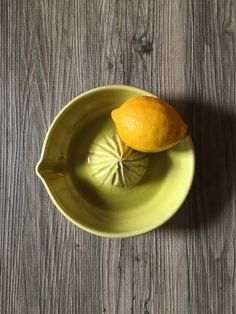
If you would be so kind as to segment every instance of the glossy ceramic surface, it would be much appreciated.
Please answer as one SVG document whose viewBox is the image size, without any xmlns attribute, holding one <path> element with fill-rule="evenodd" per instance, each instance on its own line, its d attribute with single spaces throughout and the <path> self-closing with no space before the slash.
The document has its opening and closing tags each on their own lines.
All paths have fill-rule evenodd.
<svg viewBox="0 0 236 314">
<path fill-rule="evenodd" d="M 134 87 L 115 85 L 96 88 L 78 96 L 67 105 L 57 116 L 48 131 L 43 147 L 41 158 L 37 165 L 36 170 L 56 207 L 73 223 L 85 230 L 101 236 L 114 237 L 125 237 L 137 235 L 151 230 L 161 225 L 173 215 L 182 204 L 190 189 L 194 173 L 194 151 L 190 135 L 174 147 L 164 152 L 146 155 L 148 159 L 147 169 L 139 182 L 133 186 L 115 186 L 103 184 L 97 179 L 89 162 L 88 162 L 92 147 L 104 137 L 116 131 L 109 113 L 129 98 L 140 95 L 154 96 L 143 90 Z"/>
</svg>

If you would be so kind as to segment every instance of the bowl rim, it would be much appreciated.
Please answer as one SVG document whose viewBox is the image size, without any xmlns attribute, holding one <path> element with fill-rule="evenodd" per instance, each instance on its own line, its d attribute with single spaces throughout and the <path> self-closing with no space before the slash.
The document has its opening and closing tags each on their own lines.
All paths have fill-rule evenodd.
<svg viewBox="0 0 236 314">
<path fill-rule="evenodd" d="M 64 210 L 57 201 L 56 198 L 51 191 L 46 181 L 39 171 L 40 166 L 43 161 L 46 148 L 48 140 L 50 136 L 52 130 L 57 122 L 58 118 L 75 102 L 79 99 L 89 94 L 104 90 L 121 89 L 137 91 L 141 92 L 145 94 L 144 96 L 149 96 L 159 98 L 159 97 L 143 89 L 134 86 L 117 84 L 118 85 L 107 85 L 96 87 L 86 91 L 75 97 L 66 104 L 57 114 L 50 125 L 45 136 L 39 161 L 37 163 L 35 169 L 36 174 L 42 182 L 51 200 L 56 207 L 62 214 L 65 217 L 72 223 L 83 230 L 95 235 L 108 238 L 125 238 L 137 236 L 149 232 L 158 228 L 168 221 L 180 208 L 186 199 L 192 186 L 193 181 L 195 172 L 195 167 L 196 159 L 194 145 L 190 135 L 186 136 L 189 140 L 190 147 L 192 152 L 192 162 L 191 171 L 189 175 L 190 179 L 189 184 L 185 190 L 185 192 L 175 208 L 168 216 L 155 226 L 148 226 L 144 228 L 126 232 L 107 232 L 88 227 L 82 224 L 73 218 L 68 214 Z"/>
</svg>

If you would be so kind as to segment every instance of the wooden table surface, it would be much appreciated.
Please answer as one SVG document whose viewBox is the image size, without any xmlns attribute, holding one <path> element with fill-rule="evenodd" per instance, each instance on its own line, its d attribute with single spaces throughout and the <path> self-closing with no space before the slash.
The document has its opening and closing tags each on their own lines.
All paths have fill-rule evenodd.
<svg viewBox="0 0 236 314">
<path fill-rule="evenodd" d="M 227 314 L 236 313 L 236 167 L 236 2 L 232 0 L 158 0 L 129 0 L 1 0 L 0 65 L 1 144 L 0 163 L 1 197 L 0 220 L 0 314 L 22 313 L 27 314 L 47 313 L 116 314 L 162 314 L 166 313 L 183 314 Z M 173 104 L 189 123 L 196 149 L 197 162 L 195 179 L 190 195 L 178 213 L 162 227 L 139 237 L 123 239 L 109 239 L 93 236 L 79 229 L 67 221 L 53 205 L 40 181 L 35 174 L 35 166 L 40 156 L 44 136 L 55 115 L 69 100 L 88 89 L 108 84 L 125 84 L 137 86 L 153 92 Z"/>
</svg>

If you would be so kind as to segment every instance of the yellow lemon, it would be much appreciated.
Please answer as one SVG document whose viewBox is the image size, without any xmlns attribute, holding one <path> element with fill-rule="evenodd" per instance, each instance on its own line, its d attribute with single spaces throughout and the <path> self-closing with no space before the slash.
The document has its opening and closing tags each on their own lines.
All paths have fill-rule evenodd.
<svg viewBox="0 0 236 314">
<path fill-rule="evenodd" d="M 165 150 L 173 146 L 187 135 L 188 131 L 188 126 L 182 119 L 179 114 L 175 111 L 173 107 L 168 104 L 164 101 L 158 98 L 146 96 L 138 96 L 133 98 L 132 98 L 127 101 L 117 109 L 113 110 L 111 114 L 116 126 L 119 136 L 127 145 L 136 150 L 143 152 L 157 152 Z"/>
</svg>

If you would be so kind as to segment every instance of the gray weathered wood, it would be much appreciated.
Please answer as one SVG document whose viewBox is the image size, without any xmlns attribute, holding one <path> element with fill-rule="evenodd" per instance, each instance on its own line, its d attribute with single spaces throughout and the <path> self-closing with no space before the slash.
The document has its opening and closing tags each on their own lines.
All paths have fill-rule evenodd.
<svg viewBox="0 0 236 314">
<path fill-rule="evenodd" d="M 235 238 L 236 234 L 236 172 L 235 168 L 236 136 L 236 2 L 232 0 L 168 0 L 164 1 L 144 0 L 133 1 L 115 0 L 56 0 L 1 0 L 0 75 L 1 135 L 0 174 L 1 203 L 0 215 L 0 312 L 4 314 L 21 313 L 78 313 L 89 314 L 106 313 L 111 314 L 214 313 L 225 314 L 236 313 L 236 280 L 235 276 L 236 256 Z M 155 93 L 174 104 L 190 124 L 197 154 L 197 173 L 191 193 L 181 210 L 166 224 L 157 230 L 135 238 L 113 240 L 96 237 L 80 230 L 71 224 L 55 209 L 42 185 L 35 176 L 34 167 L 39 158 L 45 133 L 53 118 L 66 102 L 82 92 L 95 86 L 119 83 L 139 86 Z"/>
</svg>

